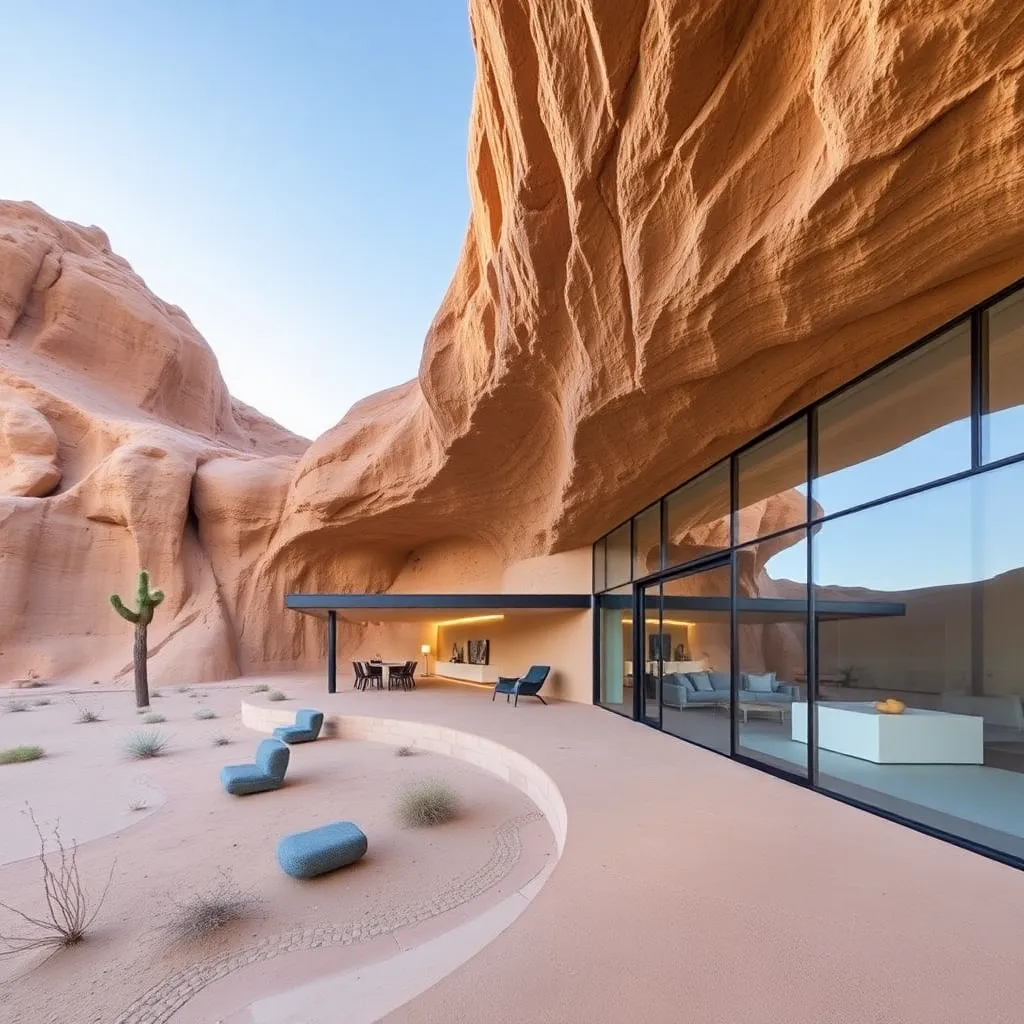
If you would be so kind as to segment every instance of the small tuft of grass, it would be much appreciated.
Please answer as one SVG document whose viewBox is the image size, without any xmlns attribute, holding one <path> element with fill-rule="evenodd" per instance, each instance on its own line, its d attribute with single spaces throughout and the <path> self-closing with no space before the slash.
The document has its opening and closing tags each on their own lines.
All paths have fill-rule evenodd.
<svg viewBox="0 0 1024 1024">
<path fill-rule="evenodd" d="M 87 724 L 101 721 L 101 715 L 93 709 L 80 705 L 76 719 L 77 724 Z"/>
<path fill-rule="evenodd" d="M 229 745 L 232 741 L 227 735 L 219 734 L 213 737 L 212 742 L 215 747 Z"/>
<path fill-rule="evenodd" d="M 395 756 L 400 757 L 406 757 L 411 756 L 415 753 L 413 747 L 409 745 L 400 746 L 395 749 Z"/>
<path fill-rule="evenodd" d="M 206 890 L 189 893 L 183 897 L 171 897 L 169 909 L 161 926 L 164 933 L 173 939 L 184 942 L 199 942 L 208 938 L 211 934 L 224 926 L 250 916 L 265 902 L 255 891 L 241 889 L 226 871 L 222 871 L 220 879 Z"/>
<path fill-rule="evenodd" d="M 27 712 L 30 708 L 29 702 L 21 699 L 12 699 L 7 701 L 5 708 L 5 713 L 12 713 Z"/>
<path fill-rule="evenodd" d="M 285 693 L 278 690 L 271 690 L 266 695 L 266 700 L 275 702 L 284 701 L 288 699 Z"/>
<path fill-rule="evenodd" d="M 38 759 L 42 757 L 44 753 L 43 748 L 37 746 L 23 745 L 3 750 L 0 750 L 0 765 L 26 762 Z"/>
<path fill-rule="evenodd" d="M 177 687 L 177 692 L 183 694 L 191 692 L 191 687 L 185 683 L 185 685 L 181 685 Z"/>
<path fill-rule="evenodd" d="M 34 706 L 46 706 L 52 703 L 51 699 L 47 698 L 37 698 L 32 702 Z"/>
<path fill-rule="evenodd" d="M 141 720 L 143 724 L 151 725 L 164 723 L 166 720 L 165 716 L 156 712 L 147 712 L 142 715 Z"/>
<path fill-rule="evenodd" d="M 157 690 L 151 692 L 150 695 L 151 699 L 155 698 L 159 699 L 164 697 L 161 691 Z"/>
<path fill-rule="evenodd" d="M 129 736 L 124 743 L 124 752 L 130 759 L 148 759 L 158 757 L 166 753 L 169 741 L 165 735 L 157 731 L 140 731 Z"/>
<path fill-rule="evenodd" d="M 270 690 L 270 686 L 265 683 L 255 685 L 252 689 L 251 693 L 265 693 Z"/>
<path fill-rule="evenodd" d="M 127 809 L 132 812 L 137 812 L 145 810 L 149 807 L 148 802 L 141 797 L 130 802 Z"/>
<path fill-rule="evenodd" d="M 398 820 L 406 827 L 430 827 L 449 822 L 457 816 L 459 811 L 459 797 L 451 786 L 440 780 L 425 780 L 411 785 L 400 793 L 395 809 Z"/>
<path fill-rule="evenodd" d="M 207 708 L 197 708 L 193 713 L 193 717 L 198 720 L 209 720 L 217 717 L 216 713 L 213 709 Z"/>
</svg>

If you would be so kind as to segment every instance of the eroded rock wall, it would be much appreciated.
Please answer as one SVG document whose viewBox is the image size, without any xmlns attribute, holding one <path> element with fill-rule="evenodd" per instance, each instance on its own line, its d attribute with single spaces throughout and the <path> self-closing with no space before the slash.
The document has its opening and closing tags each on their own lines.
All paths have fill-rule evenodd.
<svg viewBox="0 0 1024 1024">
<path fill-rule="evenodd" d="M 376 590 L 389 588 L 422 549 L 456 539 L 502 564 L 579 547 L 776 421 L 1024 274 L 1024 28 L 1018 6 L 997 0 L 781 0 L 770 4 L 739 0 L 470 0 L 477 64 L 468 156 L 471 215 L 461 259 L 427 337 L 418 379 L 367 399 L 309 448 L 229 399 L 208 349 L 181 312 L 151 297 L 97 231 L 56 223 L 27 208 L 0 207 L 0 381 L 48 422 L 59 449 L 29 412 L 7 416 L 0 448 L 0 477 L 14 496 L 4 502 L 2 640 L 39 634 L 53 603 L 32 598 L 53 586 L 96 605 L 139 555 L 171 583 L 174 622 L 203 622 L 217 665 L 256 666 L 314 656 L 321 639 L 315 622 L 281 613 L 287 590 Z M 115 625 L 78 610 L 90 631 Z M 33 543 L 52 554 L 30 558 L 19 545 Z M 59 521 L 66 540 L 45 543 Z"/>
</svg>

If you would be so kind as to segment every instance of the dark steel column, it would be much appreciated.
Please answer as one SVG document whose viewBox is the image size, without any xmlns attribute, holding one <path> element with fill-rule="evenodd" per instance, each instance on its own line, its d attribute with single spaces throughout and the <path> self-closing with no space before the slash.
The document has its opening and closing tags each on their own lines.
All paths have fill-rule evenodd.
<svg viewBox="0 0 1024 1024">
<path fill-rule="evenodd" d="M 327 628 L 327 685 L 328 693 L 336 693 L 337 673 L 337 631 L 336 614 L 335 610 L 329 610 Z"/>
</svg>

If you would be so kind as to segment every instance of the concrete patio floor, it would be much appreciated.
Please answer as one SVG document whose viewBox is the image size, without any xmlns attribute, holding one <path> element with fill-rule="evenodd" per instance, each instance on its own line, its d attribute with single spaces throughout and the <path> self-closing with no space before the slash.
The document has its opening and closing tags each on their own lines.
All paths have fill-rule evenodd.
<svg viewBox="0 0 1024 1024">
<path fill-rule="evenodd" d="M 434 986 L 384 1018 L 390 1024 L 477 1022 L 728 1022 L 732 1024 L 867 1024 L 1017 1023 L 1024 1003 L 1020 924 L 1024 917 L 1024 873 L 761 773 L 593 706 L 526 700 L 515 709 L 478 688 L 422 681 L 416 692 L 357 692 L 342 678 L 337 695 L 327 695 L 323 681 L 288 679 L 289 705 L 314 704 L 329 714 L 377 716 L 446 726 L 490 739 L 523 754 L 554 781 L 567 808 L 567 834 L 561 861 L 529 906 L 494 941 Z"/>
</svg>

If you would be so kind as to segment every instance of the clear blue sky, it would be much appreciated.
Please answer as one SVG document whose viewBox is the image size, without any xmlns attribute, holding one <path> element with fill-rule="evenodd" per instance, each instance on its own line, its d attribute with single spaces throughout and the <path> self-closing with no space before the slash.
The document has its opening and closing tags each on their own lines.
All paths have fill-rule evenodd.
<svg viewBox="0 0 1024 1024">
<path fill-rule="evenodd" d="M 466 138 L 474 70 L 466 0 L 307 0 L 293 5 L 276 0 L 55 0 L 14 5 L 4 15 L 5 102 L 0 105 L 0 197 L 33 200 L 58 217 L 101 226 L 158 296 L 182 306 L 215 350 L 232 393 L 308 437 L 324 432 L 360 397 L 416 376 L 425 332 L 451 278 L 468 220 Z"/>
</svg>

